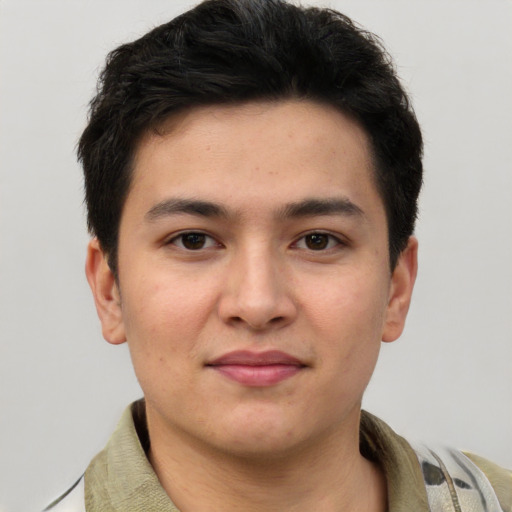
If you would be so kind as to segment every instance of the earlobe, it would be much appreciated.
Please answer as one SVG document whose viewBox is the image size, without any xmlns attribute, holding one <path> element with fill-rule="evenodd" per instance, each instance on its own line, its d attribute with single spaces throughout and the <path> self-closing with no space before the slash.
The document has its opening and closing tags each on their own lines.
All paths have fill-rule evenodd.
<svg viewBox="0 0 512 512">
<path fill-rule="evenodd" d="M 418 261 L 417 263 L 418 243 L 416 237 L 410 237 L 407 246 L 401 254 L 392 275 L 388 305 L 382 337 L 382 341 L 387 342 L 395 341 L 402 334 L 410 304 L 417 271 Z"/>
<path fill-rule="evenodd" d="M 89 242 L 87 253 L 86 266 L 86 275 L 94 297 L 96 308 L 102 327 L 102 332 L 104 337 L 109 343 L 116 344 L 120 344 L 126 341 L 119 290 L 114 276 L 108 264 L 107 257 L 96 238 Z"/>
</svg>

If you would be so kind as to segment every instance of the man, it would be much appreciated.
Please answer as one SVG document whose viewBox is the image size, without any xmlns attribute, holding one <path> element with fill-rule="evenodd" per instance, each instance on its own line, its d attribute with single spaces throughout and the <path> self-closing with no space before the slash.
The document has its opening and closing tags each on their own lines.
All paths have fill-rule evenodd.
<svg viewBox="0 0 512 512">
<path fill-rule="evenodd" d="M 422 141 L 418 124 L 387 56 L 373 36 L 356 28 L 349 19 L 333 11 L 301 8 L 276 0 L 211 0 L 111 53 L 78 150 L 84 168 L 89 228 L 94 237 L 89 246 L 86 270 L 106 340 L 114 344 L 127 342 L 145 398 L 129 407 L 106 448 L 93 460 L 75 487 L 49 510 L 126 511 L 133 510 L 186 511 L 345 511 L 512 510 L 512 474 L 476 456 L 412 447 L 377 418 L 361 411 L 361 400 L 376 363 L 381 341 L 390 342 L 401 336 L 417 271 L 417 242 L 413 234 L 422 175 Z"/>
</svg>

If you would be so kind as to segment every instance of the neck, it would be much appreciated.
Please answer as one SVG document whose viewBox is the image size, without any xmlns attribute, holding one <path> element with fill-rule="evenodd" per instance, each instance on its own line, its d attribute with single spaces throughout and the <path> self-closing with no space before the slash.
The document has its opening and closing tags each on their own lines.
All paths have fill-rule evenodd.
<svg viewBox="0 0 512 512">
<path fill-rule="evenodd" d="M 312 446 L 295 448 L 284 454 L 267 454 L 256 457 L 229 453 L 202 445 L 179 432 L 163 428 L 148 415 L 148 425 L 151 441 L 149 459 L 164 489 L 181 512 L 212 512 L 220 510 L 228 512 L 243 510 L 247 512 L 265 511 L 293 512 L 301 510 L 321 510 L 327 512 L 351 511 L 385 512 L 387 502 L 385 478 L 379 467 L 362 456 L 359 451 L 359 413 L 355 422 L 327 435 Z"/>
</svg>

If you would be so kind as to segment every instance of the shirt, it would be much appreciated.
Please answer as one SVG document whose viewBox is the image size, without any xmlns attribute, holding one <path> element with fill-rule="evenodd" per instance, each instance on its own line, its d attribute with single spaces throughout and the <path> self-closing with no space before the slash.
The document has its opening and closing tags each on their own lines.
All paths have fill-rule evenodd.
<svg viewBox="0 0 512 512">
<path fill-rule="evenodd" d="M 126 409 L 117 427 L 106 446 L 90 463 L 85 473 L 81 488 L 74 493 L 67 493 L 62 501 L 58 500 L 46 509 L 54 512 L 65 511 L 73 512 L 83 510 L 74 506 L 66 508 L 61 506 L 76 499 L 79 492 L 84 493 L 86 512 L 147 512 L 152 510 L 162 512 L 180 512 L 162 487 L 146 455 L 149 448 L 149 438 L 146 425 L 144 400 L 139 400 Z M 386 475 L 389 512 L 431 512 L 425 486 L 425 478 L 416 453 L 409 443 L 381 420 L 362 410 L 360 432 L 360 450 L 363 456 L 380 465 Z M 493 487 L 504 512 L 512 512 L 512 473 L 478 456 L 466 453 L 467 457 L 483 472 Z"/>
</svg>

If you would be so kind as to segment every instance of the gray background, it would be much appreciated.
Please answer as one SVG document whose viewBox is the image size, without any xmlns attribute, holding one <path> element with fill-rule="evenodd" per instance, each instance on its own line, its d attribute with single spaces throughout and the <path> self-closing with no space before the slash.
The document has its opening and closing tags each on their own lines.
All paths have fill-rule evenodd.
<svg viewBox="0 0 512 512">
<path fill-rule="evenodd" d="M 92 456 L 103 446 L 126 404 L 140 395 L 125 346 L 114 348 L 103 341 L 83 270 L 86 242 L 80 170 L 73 151 L 85 121 L 86 108 L 105 54 L 120 43 L 138 37 L 149 28 L 174 16 L 192 2 L 128 0 L 0 0 L 0 511 L 24 512 L 41 508 L 80 476 Z M 381 416 L 401 433 L 414 439 L 439 441 L 472 450 L 512 468 L 512 190 L 511 153 L 512 115 L 512 4 L 510 0 L 354 0 L 329 2 L 381 36 L 396 60 L 399 72 L 411 94 L 424 132 L 426 177 L 417 232 L 420 240 L 420 272 L 407 330 L 400 341 L 383 347 L 382 357 L 365 399 L 365 407 Z"/>
</svg>

